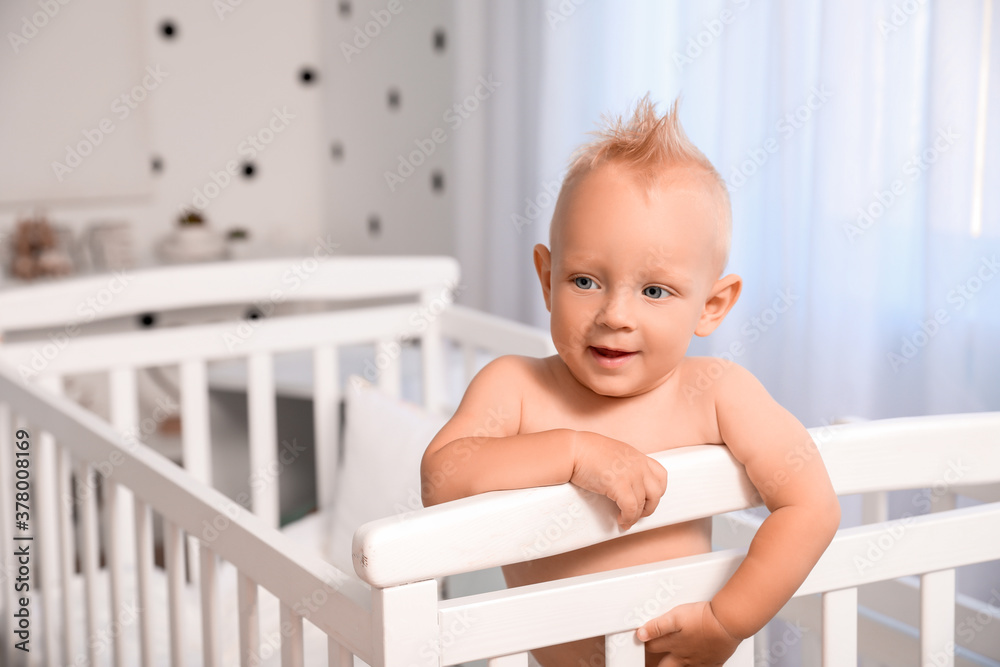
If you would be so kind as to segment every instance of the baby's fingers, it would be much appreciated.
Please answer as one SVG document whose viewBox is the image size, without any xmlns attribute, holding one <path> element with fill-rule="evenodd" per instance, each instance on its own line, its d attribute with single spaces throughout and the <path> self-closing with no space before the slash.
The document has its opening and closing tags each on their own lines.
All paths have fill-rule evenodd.
<svg viewBox="0 0 1000 667">
<path fill-rule="evenodd" d="M 637 522 L 641 518 L 647 514 L 645 510 L 646 506 L 649 501 L 643 476 L 636 476 L 631 479 L 631 484 L 632 492 L 635 498 L 635 510 L 626 517 L 628 520 L 625 527 L 629 528 Z"/>
<path fill-rule="evenodd" d="M 662 491 L 658 488 L 657 481 L 648 476 L 644 479 L 645 489 L 645 505 L 642 514 L 643 517 L 651 515 L 657 507 L 662 495 Z"/>
<path fill-rule="evenodd" d="M 679 630 L 680 628 L 673 615 L 668 612 L 649 621 L 637 629 L 637 638 L 643 642 L 648 642 Z"/>
<path fill-rule="evenodd" d="M 659 462 L 654 459 L 647 457 L 647 463 L 656 480 L 659 491 L 658 495 L 662 495 L 665 491 L 667 486 L 668 474 L 666 469 Z"/>
<path fill-rule="evenodd" d="M 635 491 L 637 490 L 624 481 L 615 486 L 613 490 L 608 496 L 618 507 L 620 511 L 618 519 L 619 526 L 623 529 L 627 529 L 638 520 L 641 514 L 643 504 L 642 497 Z"/>
</svg>

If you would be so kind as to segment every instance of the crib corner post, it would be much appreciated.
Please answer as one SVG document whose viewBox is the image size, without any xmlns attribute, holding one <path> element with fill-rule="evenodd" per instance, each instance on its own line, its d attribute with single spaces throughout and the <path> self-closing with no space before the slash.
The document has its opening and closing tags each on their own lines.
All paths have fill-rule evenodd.
<svg viewBox="0 0 1000 667">
<path fill-rule="evenodd" d="M 380 589 L 372 587 L 372 609 L 373 637 L 377 638 L 374 648 L 375 667 L 437 667 L 441 664 L 440 627 L 438 609 L 438 583 L 432 579 Z"/>
</svg>

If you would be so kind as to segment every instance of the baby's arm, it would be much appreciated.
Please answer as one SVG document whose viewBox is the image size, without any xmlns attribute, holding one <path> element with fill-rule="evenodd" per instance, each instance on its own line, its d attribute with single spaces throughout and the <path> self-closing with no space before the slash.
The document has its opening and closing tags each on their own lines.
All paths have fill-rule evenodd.
<svg viewBox="0 0 1000 667">
<path fill-rule="evenodd" d="M 421 465 L 421 489 L 423 504 L 428 506 L 492 490 L 551 485 L 569 481 L 573 464 L 572 445 L 574 431 L 563 429 L 520 435 L 522 383 L 525 379 L 523 361 L 513 356 L 503 356 L 490 362 L 474 377 L 454 415 L 435 436 L 424 453 Z"/>
<path fill-rule="evenodd" d="M 743 561 L 730 579 L 707 604 L 682 605 L 643 626 L 647 636 L 654 637 L 646 646 L 653 652 L 669 651 L 679 657 L 687 651 L 675 645 L 680 633 L 671 635 L 686 624 L 708 634 L 718 632 L 718 624 L 733 641 L 715 641 L 714 645 L 729 644 L 727 658 L 739 641 L 756 633 L 778 612 L 799 587 L 831 541 L 839 526 L 840 506 L 820 455 L 804 426 L 784 408 L 775 402 L 752 374 L 736 364 L 730 364 L 715 386 L 715 404 L 721 437 L 732 453 L 745 467 L 748 476 L 771 513 L 758 530 Z M 703 645 L 697 635 L 685 643 L 700 657 Z"/>
<path fill-rule="evenodd" d="M 522 388 L 535 381 L 522 358 L 509 355 L 492 361 L 478 373 L 469 386 L 455 414 L 434 438 L 425 452 L 421 466 L 421 492 L 424 505 L 428 506 L 489 491 L 552 485 L 570 482 L 588 490 L 607 496 L 621 508 L 619 523 L 625 529 L 654 511 L 666 487 L 666 472 L 659 463 L 626 443 L 591 432 L 563 428 L 520 434 Z"/>
<path fill-rule="evenodd" d="M 784 606 L 805 579 L 835 535 L 840 523 L 840 505 L 820 454 L 805 427 L 789 412 L 775 401 L 753 375 L 738 365 L 733 363 L 720 381 L 716 396 L 716 408 L 721 437 L 735 457 L 742 463 L 770 513 L 758 530 L 742 563 L 725 586 L 714 597 L 711 604 L 717 618 L 733 636 L 745 638 L 755 634 Z"/>
</svg>

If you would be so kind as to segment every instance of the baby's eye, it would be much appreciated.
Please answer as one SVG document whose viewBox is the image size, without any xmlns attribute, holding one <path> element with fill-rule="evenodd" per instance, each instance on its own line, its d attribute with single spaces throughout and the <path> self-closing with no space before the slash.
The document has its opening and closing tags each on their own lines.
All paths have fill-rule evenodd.
<svg viewBox="0 0 1000 667">
<path fill-rule="evenodd" d="M 596 285 L 592 279 L 588 277 L 582 276 L 577 276 L 574 280 L 575 285 L 580 288 L 586 290 L 596 287 Z"/>
<path fill-rule="evenodd" d="M 646 296 L 654 299 L 658 299 L 663 298 L 670 294 L 663 288 L 659 286 L 649 286 L 643 289 L 643 294 Z"/>
</svg>

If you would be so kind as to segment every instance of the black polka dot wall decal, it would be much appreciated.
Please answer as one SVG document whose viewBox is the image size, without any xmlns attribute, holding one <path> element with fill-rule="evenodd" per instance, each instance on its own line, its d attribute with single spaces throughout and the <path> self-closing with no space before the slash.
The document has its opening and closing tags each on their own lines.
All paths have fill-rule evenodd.
<svg viewBox="0 0 1000 667">
<path fill-rule="evenodd" d="M 352 10 L 351 3 L 346 0 L 342 0 L 339 4 L 339 12 L 341 17 L 346 18 L 350 17 Z"/>
<path fill-rule="evenodd" d="M 162 159 L 158 156 L 154 156 L 151 160 L 151 168 L 154 173 L 159 173 L 163 171 L 163 163 Z"/>
<path fill-rule="evenodd" d="M 255 164 L 251 162 L 247 162 L 243 164 L 242 169 L 243 176 L 248 179 L 253 178 L 256 172 Z"/>
<path fill-rule="evenodd" d="M 155 324 L 156 320 L 156 315 L 153 313 L 144 313 L 139 316 L 139 321 L 142 327 L 151 327 Z"/>
<path fill-rule="evenodd" d="M 380 221 L 379 216 L 373 215 L 368 218 L 367 224 L 368 226 L 368 232 L 370 236 L 378 236 L 381 231 Z"/>
<path fill-rule="evenodd" d="M 434 31 L 433 38 L 433 42 L 435 51 L 439 52 L 443 52 L 445 50 L 446 40 L 445 31 L 439 28 Z"/>
<path fill-rule="evenodd" d="M 400 105 L 400 92 L 396 89 L 390 89 L 388 93 L 388 104 L 390 109 L 397 110 Z"/>
<path fill-rule="evenodd" d="M 343 159 L 343 145 L 339 142 L 334 142 L 331 147 L 331 154 L 333 158 L 338 161 Z"/>
<path fill-rule="evenodd" d="M 444 177 L 443 173 L 439 171 L 435 171 L 432 175 L 432 188 L 434 192 L 443 192 L 444 188 Z"/>
<path fill-rule="evenodd" d="M 301 82 L 306 85 L 309 85 L 316 82 L 317 78 L 317 74 L 313 68 L 309 67 L 303 67 L 299 73 L 299 77 Z"/>
<path fill-rule="evenodd" d="M 170 19 L 166 19 L 160 23 L 160 32 L 165 39 L 173 39 L 177 37 L 178 30 L 174 22 Z"/>
</svg>

